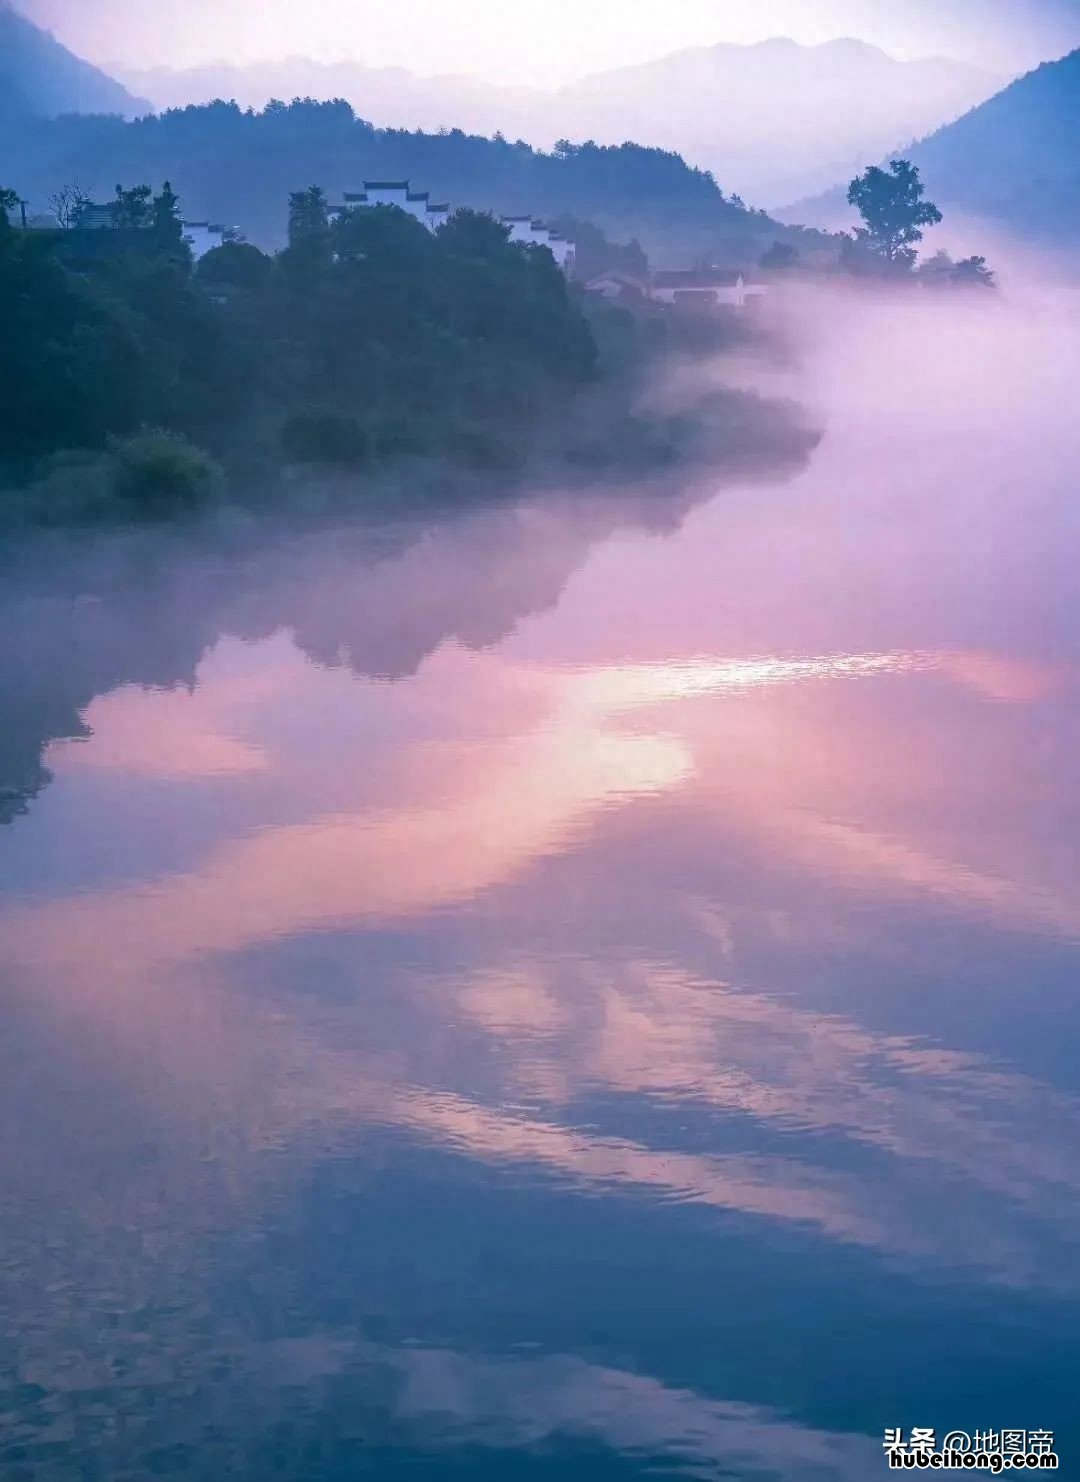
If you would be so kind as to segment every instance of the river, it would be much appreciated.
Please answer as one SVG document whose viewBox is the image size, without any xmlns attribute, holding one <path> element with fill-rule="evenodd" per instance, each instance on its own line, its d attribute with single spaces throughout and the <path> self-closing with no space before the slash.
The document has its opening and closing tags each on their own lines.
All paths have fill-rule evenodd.
<svg viewBox="0 0 1080 1482">
<path fill-rule="evenodd" d="M 0 1469 L 10 1482 L 121 1482 L 153 1476 L 319 1479 L 869 1478 L 885 1473 L 884 1429 L 1053 1431 L 1065 1474 L 1077 1462 L 1080 849 L 1080 684 L 1075 320 L 1055 306 L 972 312 L 866 306 L 817 325 L 810 374 L 768 373 L 815 406 L 827 435 L 797 474 L 585 496 L 554 489 L 436 519 L 32 542 L 5 569 L 0 703 Z"/>
</svg>

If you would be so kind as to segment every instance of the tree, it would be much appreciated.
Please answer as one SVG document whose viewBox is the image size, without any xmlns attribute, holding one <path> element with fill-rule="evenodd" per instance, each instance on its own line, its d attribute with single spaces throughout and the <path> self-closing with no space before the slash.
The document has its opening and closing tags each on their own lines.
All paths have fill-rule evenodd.
<svg viewBox="0 0 1080 1482">
<path fill-rule="evenodd" d="M 152 194 L 150 186 L 142 185 L 126 190 L 119 183 L 116 187 L 116 198 L 112 208 L 114 226 L 119 229 L 139 229 L 150 225 L 153 219 Z"/>
<path fill-rule="evenodd" d="M 21 203 L 17 192 L 9 188 L 0 187 L 0 231 L 7 231 L 10 227 L 9 213 L 17 209 Z"/>
<path fill-rule="evenodd" d="M 169 181 L 166 179 L 160 193 L 153 198 L 151 210 L 152 227 L 156 244 L 162 251 L 182 255 L 185 250 L 182 219 L 179 210 L 179 198 L 173 190 Z"/>
<path fill-rule="evenodd" d="M 62 187 L 51 196 L 49 202 L 60 229 L 69 230 L 76 226 L 82 213 L 90 203 L 90 197 L 76 181 Z"/>
<path fill-rule="evenodd" d="M 919 177 L 918 167 L 905 160 L 893 160 L 887 172 L 873 165 L 849 184 L 847 200 L 858 209 L 865 225 L 855 231 L 856 240 L 884 262 L 892 266 L 911 269 L 916 259 L 916 244 L 923 239 L 923 227 L 937 224 L 943 218 L 934 204 L 924 199 L 924 187 Z"/>
<path fill-rule="evenodd" d="M 953 272 L 953 281 L 960 286 L 995 287 L 994 274 L 987 268 L 985 256 L 974 255 L 956 262 Z"/>
<path fill-rule="evenodd" d="M 222 246 L 212 249 L 201 258 L 196 269 L 196 278 L 212 294 L 238 292 L 253 295 L 265 288 L 273 268 L 273 260 L 251 244 L 226 241 Z"/>
<path fill-rule="evenodd" d="M 327 247 L 329 238 L 329 211 L 325 194 L 321 187 L 314 185 L 305 190 L 291 193 L 289 203 L 288 236 L 290 248 L 308 249 Z"/>
<path fill-rule="evenodd" d="M 971 287 L 995 287 L 994 275 L 986 266 L 986 259 L 982 256 L 973 256 L 955 262 L 945 250 L 939 250 L 935 255 L 920 264 L 917 276 L 923 286 L 938 288 Z"/>
</svg>

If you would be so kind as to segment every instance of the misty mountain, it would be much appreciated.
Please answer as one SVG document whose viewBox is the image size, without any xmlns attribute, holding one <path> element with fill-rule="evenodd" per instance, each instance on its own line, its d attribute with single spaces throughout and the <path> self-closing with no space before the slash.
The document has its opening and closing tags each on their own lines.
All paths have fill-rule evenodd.
<svg viewBox="0 0 1080 1482">
<path fill-rule="evenodd" d="M 365 117 L 387 127 L 499 132 L 548 149 L 562 136 L 615 144 L 631 139 L 677 151 L 692 164 L 711 170 L 723 188 L 757 204 L 784 201 L 825 188 L 835 179 L 955 117 L 996 91 L 1004 77 L 946 58 L 903 62 L 866 43 L 848 40 L 807 47 L 783 38 L 748 46 L 725 44 L 686 50 L 644 65 L 597 74 L 555 92 L 490 84 L 459 76 L 419 77 L 401 68 L 377 69 L 354 63 L 323 64 L 299 58 L 244 68 L 220 66 L 177 72 L 161 69 L 124 75 L 159 108 L 223 98 L 260 108 L 271 98 L 346 98 Z"/>
<path fill-rule="evenodd" d="M 903 153 L 918 164 L 929 196 L 947 213 L 954 211 L 1001 226 L 1014 236 L 1057 246 L 1075 246 L 1080 225 L 1080 49 L 1055 62 L 1047 63 L 1017 80 L 960 119 L 925 138 Z M 835 227 L 851 214 L 845 203 L 845 186 L 840 182 L 831 191 L 783 210 L 784 218 Z"/>
<path fill-rule="evenodd" d="M 10 118 L 52 116 L 66 113 L 134 115 L 148 111 L 149 105 L 103 72 L 74 55 L 45 30 L 40 29 L 0 0 L 0 113 Z"/>
<path fill-rule="evenodd" d="M 914 155 L 932 191 L 946 205 L 999 223 L 1015 233 L 1055 243 L 1075 245 L 1080 224 L 1080 53 L 1080 49 L 1055 62 L 1047 63 L 1017 81 L 965 117 L 920 143 Z"/>
<path fill-rule="evenodd" d="M 469 136 L 458 129 L 438 134 L 377 128 L 357 118 L 348 103 L 306 101 L 248 113 L 233 102 L 191 107 L 127 122 L 114 118 L 62 117 L 7 139 L 0 119 L 0 157 L 7 154 L 9 182 L 36 207 L 67 182 L 78 181 L 88 191 L 111 195 L 114 184 L 173 182 L 189 219 L 210 219 L 237 226 L 255 244 L 274 249 L 285 239 L 289 193 L 316 183 L 336 201 L 368 179 L 406 179 L 456 206 L 550 218 L 566 215 L 596 223 L 618 242 L 638 238 L 658 266 L 684 266 L 702 259 L 732 266 L 751 264 L 778 239 L 813 247 L 819 243 L 727 200 L 709 174 L 689 167 L 677 154 L 640 146 L 564 145 L 549 153 L 503 139 Z"/>
</svg>

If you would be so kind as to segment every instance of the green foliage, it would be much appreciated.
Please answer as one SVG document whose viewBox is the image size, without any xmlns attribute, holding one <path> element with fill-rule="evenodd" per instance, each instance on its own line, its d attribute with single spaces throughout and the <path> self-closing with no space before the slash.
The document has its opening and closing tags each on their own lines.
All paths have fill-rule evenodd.
<svg viewBox="0 0 1080 1482">
<path fill-rule="evenodd" d="M 364 208 L 330 222 L 321 190 L 300 191 L 291 198 L 292 243 L 274 259 L 246 244 L 224 244 L 194 267 L 187 250 L 178 250 L 179 202 L 168 184 L 153 198 L 146 187 L 117 191 L 117 216 L 149 224 L 104 231 L 0 233 L 0 316 L 18 353 L 0 358 L 0 463 L 16 473 L 40 467 L 37 487 L 56 493 L 62 473 L 40 461 L 66 448 L 98 455 L 66 466 L 80 508 L 111 498 L 141 511 L 200 503 L 216 484 L 215 464 L 200 463 L 191 440 L 222 456 L 354 466 L 400 454 L 447 453 L 475 466 L 504 466 L 507 447 L 523 441 L 533 420 L 552 413 L 595 372 L 596 350 L 577 302 L 547 249 L 517 246 L 492 216 L 466 210 L 454 214 L 436 235 L 396 208 Z"/>
<path fill-rule="evenodd" d="M 168 177 L 186 202 L 197 203 L 198 215 L 241 224 L 249 239 L 266 249 L 284 246 L 285 200 L 300 181 L 335 182 L 337 187 L 359 186 L 364 178 L 415 179 L 458 204 L 510 213 L 529 210 L 549 221 L 566 215 L 593 222 L 614 240 L 636 238 L 650 256 L 674 261 L 715 260 L 720 240 L 742 244 L 746 262 L 754 262 L 771 240 L 789 234 L 782 225 L 731 204 L 708 172 L 692 168 L 675 153 L 630 143 L 616 146 L 565 142 L 548 153 L 519 142 L 478 137 L 453 129 L 437 134 L 378 128 L 356 117 L 347 103 L 304 100 L 272 104 L 259 113 L 222 101 L 167 112 L 128 123 L 119 119 L 59 118 L 5 135 L 0 119 L 0 155 L 19 160 L 23 194 L 45 201 L 58 180 L 94 180 L 107 159 L 116 177 L 136 181 Z"/>
<path fill-rule="evenodd" d="M 996 287 L 993 272 L 987 268 L 985 256 L 973 255 L 957 262 L 954 269 L 953 280 L 958 286 L 989 287 Z"/>
<path fill-rule="evenodd" d="M 218 497 L 224 486 L 223 474 L 218 464 L 207 454 L 177 434 L 158 429 L 146 429 L 130 438 L 110 441 L 113 490 L 118 499 L 141 516 L 162 516 L 181 510 L 198 508 Z"/>
<path fill-rule="evenodd" d="M 156 244 L 160 251 L 175 254 L 186 253 L 187 249 L 183 240 L 183 226 L 179 208 L 179 200 L 169 181 L 165 181 L 161 192 L 153 198 L 151 209 L 151 222 Z"/>
<path fill-rule="evenodd" d="M 78 525 L 163 519 L 203 509 L 221 495 L 225 486 L 221 467 L 208 455 L 176 434 L 144 429 L 131 437 L 112 439 L 103 451 L 74 450 L 54 454 L 40 461 L 33 480 L 19 489 L 0 492 L 0 519 L 51 525 Z"/>
<path fill-rule="evenodd" d="M 916 244 L 923 239 L 923 227 L 939 223 L 942 218 L 938 208 L 924 198 L 924 189 L 917 167 L 907 160 L 892 160 L 888 172 L 874 165 L 850 183 L 847 196 L 848 202 L 859 210 L 865 226 L 856 230 L 856 241 L 870 253 L 891 267 L 911 269 L 916 259 Z"/>
<path fill-rule="evenodd" d="M 917 276 L 922 285 L 933 288 L 995 288 L 994 275 L 987 267 L 985 257 L 973 256 L 955 262 L 945 250 L 939 250 L 935 255 L 920 265 Z"/>
<path fill-rule="evenodd" d="M 14 462 L 38 457 L 64 446 L 100 446 L 108 433 L 126 431 L 141 419 L 147 382 L 146 348 L 134 317 L 115 302 L 102 285 L 66 271 L 56 257 L 54 240 L 47 233 L 0 232 L 0 322 L 4 327 L 6 351 L 0 358 L 0 461 Z"/>
<path fill-rule="evenodd" d="M 151 187 L 146 184 L 127 189 L 118 184 L 115 189 L 115 200 L 112 208 L 113 224 L 117 229 L 126 230 L 141 229 L 150 225 L 154 217 L 154 209 Z"/>
<path fill-rule="evenodd" d="M 212 249 L 201 258 L 196 268 L 196 280 L 212 295 L 244 294 L 257 295 L 266 289 L 273 270 L 273 259 L 248 243 L 225 242 L 222 246 Z"/>
<path fill-rule="evenodd" d="M 308 272 L 327 264 L 330 256 L 330 228 L 328 203 L 322 187 L 313 185 L 305 190 L 291 193 L 289 200 L 288 229 L 288 245 L 299 270 Z"/>
</svg>

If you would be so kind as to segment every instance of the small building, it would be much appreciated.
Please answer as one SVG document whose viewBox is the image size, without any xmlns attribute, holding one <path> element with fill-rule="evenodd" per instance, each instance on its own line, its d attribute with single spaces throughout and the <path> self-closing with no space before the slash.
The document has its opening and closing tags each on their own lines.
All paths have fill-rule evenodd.
<svg viewBox="0 0 1080 1482">
<path fill-rule="evenodd" d="M 84 201 L 78 209 L 74 223 L 75 227 L 81 231 L 111 230 L 117 227 L 116 217 L 117 207 L 115 201 L 104 204 Z"/>
<path fill-rule="evenodd" d="M 535 245 L 547 247 L 551 252 L 558 266 L 567 273 L 572 269 L 575 258 L 575 244 L 530 215 L 505 215 L 500 218 L 501 224 L 509 229 L 510 241 L 524 245 Z"/>
<path fill-rule="evenodd" d="M 431 203 L 429 192 L 411 192 L 409 180 L 397 181 L 365 181 L 363 192 L 345 192 L 342 206 L 331 208 L 330 215 L 332 219 L 338 218 L 348 211 L 366 207 L 391 206 L 404 211 L 433 232 L 445 223 L 450 213 L 449 203 Z"/>
<path fill-rule="evenodd" d="M 200 261 L 207 253 L 224 244 L 228 236 L 228 229 L 223 225 L 213 224 L 207 221 L 195 222 L 182 222 L 184 240 L 190 249 L 195 262 Z"/>
<path fill-rule="evenodd" d="M 367 207 L 390 206 L 404 211 L 435 233 L 449 219 L 451 208 L 448 202 L 431 202 L 430 192 L 412 192 L 409 180 L 366 181 L 362 192 L 344 192 L 343 204 L 330 209 L 330 219 L 338 219 L 348 211 Z M 524 245 L 540 245 L 548 248 L 561 269 L 568 273 L 573 266 L 575 254 L 574 244 L 530 215 L 499 217 L 503 226 L 508 228 L 510 241 Z"/>
<path fill-rule="evenodd" d="M 612 270 L 600 274 L 587 281 L 584 285 L 584 289 L 587 294 L 611 301 L 646 299 L 649 295 L 649 284 L 644 280 L 618 271 Z"/>
<path fill-rule="evenodd" d="M 746 285 L 743 273 L 737 270 L 703 269 L 660 271 L 653 276 L 651 295 L 655 301 L 667 304 L 684 304 L 699 307 L 725 306 L 740 309 L 746 305 Z"/>
</svg>

